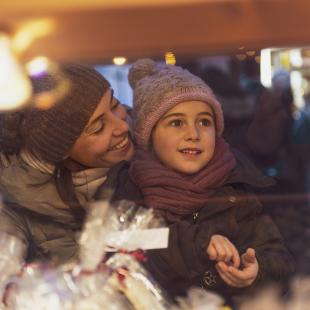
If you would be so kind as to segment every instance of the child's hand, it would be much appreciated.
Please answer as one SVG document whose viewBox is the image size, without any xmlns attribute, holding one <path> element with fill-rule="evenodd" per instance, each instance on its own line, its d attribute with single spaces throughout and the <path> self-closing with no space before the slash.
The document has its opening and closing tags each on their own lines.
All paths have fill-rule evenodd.
<svg viewBox="0 0 310 310">
<path fill-rule="evenodd" d="M 220 262 L 216 264 L 217 271 L 225 283 L 231 286 L 240 288 L 250 286 L 255 280 L 258 274 L 259 266 L 255 254 L 255 250 L 251 248 L 248 248 L 241 258 L 242 265 L 242 269 L 239 269 L 233 266 L 228 266 L 225 262 Z"/>
<path fill-rule="evenodd" d="M 235 246 L 231 243 L 229 239 L 221 235 L 213 235 L 207 248 L 207 253 L 210 259 L 210 260 L 214 260 L 218 262 L 224 262 L 227 264 L 232 264 L 235 268 L 239 268 L 240 264 L 240 257 L 238 251 Z"/>
</svg>

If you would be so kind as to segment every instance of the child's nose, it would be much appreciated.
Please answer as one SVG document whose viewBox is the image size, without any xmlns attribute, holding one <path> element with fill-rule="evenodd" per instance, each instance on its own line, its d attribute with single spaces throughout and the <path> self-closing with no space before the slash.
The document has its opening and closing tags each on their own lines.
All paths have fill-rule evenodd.
<svg viewBox="0 0 310 310">
<path fill-rule="evenodd" d="M 192 126 L 188 126 L 186 136 L 186 140 L 196 141 L 200 139 L 200 133 L 198 128 L 196 127 L 198 126 L 190 125 Z"/>
</svg>

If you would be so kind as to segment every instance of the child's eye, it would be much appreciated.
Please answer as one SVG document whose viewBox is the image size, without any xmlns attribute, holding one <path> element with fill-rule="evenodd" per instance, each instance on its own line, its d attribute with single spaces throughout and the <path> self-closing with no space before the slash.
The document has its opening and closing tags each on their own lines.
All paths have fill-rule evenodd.
<svg viewBox="0 0 310 310">
<path fill-rule="evenodd" d="M 174 120 L 172 120 L 169 124 L 170 126 L 175 127 L 181 127 L 183 125 L 183 121 L 178 119 Z"/>
<path fill-rule="evenodd" d="M 206 127 L 210 125 L 211 123 L 212 122 L 208 119 L 203 119 L 199 120 L 199 125 L 200 125 L 204 127 Z"/>
</svg>

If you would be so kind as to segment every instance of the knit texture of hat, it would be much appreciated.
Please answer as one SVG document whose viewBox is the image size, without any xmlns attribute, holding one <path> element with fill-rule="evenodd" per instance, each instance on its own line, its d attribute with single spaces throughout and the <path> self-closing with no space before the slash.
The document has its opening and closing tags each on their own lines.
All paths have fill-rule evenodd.
<svg viewBox="0 0 310 310">
<path fill-rule="evenodd" d="M 208 103 L 213 110 L 215 117 L 216 131 L 218 136 L 222 135 L 224 128 L 223 114 L 220 103 L 218 102 L 209 86 L 201 79 L 188 71 L 177 66 L 161 64 L 157 63 L 150 59 L 141 59 L 134 63 L 129 71 L 128 79 L 133 91 L 133 106 L 134 128 L 135 138 L 138 145 L 146 150 L 150 144 L 150 138 L 152 130 L 158 121 L 165 113 L 178 104 L 187 101 L 200 101 Z"/>
<path fill-rule="evenodd" d="M 28 150 L 33 154 L 40 159 L 54 164 L 60 162 L 67 154 L 70 149 L 81 134 L 105 93 L 111 86 L 104 77 L 91 67 L 78 64 L 63 64 L 60 69 L 70 82 L 70 89 L 68 93 L 64 98 L 49 109 L 43 110 L 32 108 L 25 112 L 21 126 L 21 134 L 24 146 Z M 34 84 L 34 90 L 48 90 L 51 86 L 51 78 L 46 78 Z"/>
</svg>

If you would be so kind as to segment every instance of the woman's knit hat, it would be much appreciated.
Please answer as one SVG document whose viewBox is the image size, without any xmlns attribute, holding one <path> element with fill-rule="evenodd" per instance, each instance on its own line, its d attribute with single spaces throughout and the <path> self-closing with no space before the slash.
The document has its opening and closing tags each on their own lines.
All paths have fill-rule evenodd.
<svg viewBox="0 0 310 310">
<path fill-rule="evenodd" d="M 161 64 L 157 63 L 150 59 L 142 59 L 135 62 L 130 69 L 128 77 L 129 83 L 133 90 L 134 97 L 133 102 L 134 131 L 136 141 L 139 146 L 146 149 L 150 143 L 150 138 L 152 130 L 160 118 L 169 110 L 181 102 L 198 100 L 208 103 L 213 110 L 215 115 L 216 131 L 218 136 L 222 135 L 224 128 L 223 114 L 220 103 L 218 102 L 209 86 L 201 79 L 188 71 L 177 66 Z"/>
<path fill-rule="evenodd" d="M 32 107 L 20 112 L 11 113 L 0 115 L 0 152 L 11 153 L 16 153 L 25 148 L 36 157 L 50 163 L 55 164 L 63 160 L 70 149 L 81 134 L 105 93 L 110 87 L 108 81 L 94 69 L 91 67 L 78 64 L 63 64 L 60 68 L 63 73 L 70 83 L 70 90 L 67 95 L 49 109 L 40 109 Z M 49 76 L 33 82 L 34 91 L 42 91 L 50 89 L 52 84 L 57 82 L 57 78 Z"/>
</svg>

